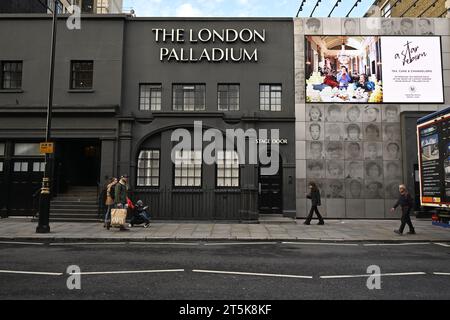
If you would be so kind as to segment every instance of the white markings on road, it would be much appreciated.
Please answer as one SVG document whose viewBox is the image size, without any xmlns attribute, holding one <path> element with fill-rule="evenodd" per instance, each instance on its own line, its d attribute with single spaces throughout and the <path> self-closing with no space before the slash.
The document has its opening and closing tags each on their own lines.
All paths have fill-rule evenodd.
<svg viewBox="0 0 450 320">
<path fill-rule="evenodd" d="M 71 275 L 99 275 L 118 274 L 130 274 L 149 273 L 154 273 L 173 272 L 183 272 L 186 270 L 182 269 L 168 269 L 166 270 L 146 270 L 126 271 L 114 271 L 94 272 L 89 272 L 71 273 Z"/>
<path fill-rule="evenodd" d="M 60 276 L 64 274 L 62 273 L 58 273 L 42 272 L 24 271 L 6 270 L 0 270 L 0 273 L 15 274 L 22 274 L 39 275 L 57 276 Z"/>
<path fill-rule="evenodd" d="M 306 245 L 320 245 L 337 246 L 359 246 L 359 244 L 353 243 L 330 243 L 312 242 L 282 242 L 282 244 L 287 244 Z"/>
<path fill-rule="evenodd" d="M 201 243 L 192 243 L 174 242 L 170 243 L 156 242 L 129 242 L 129 244 L 138 245 L 174 245 L 191 246 L 196 246 L 200 244 Z"/>
<path fill-rule="evenodd" d="M 428 242 L 419 242 L 417 243 L 371 243 L 363 244 L 363 246 L 407 246 L 424 245 L 428 245 L 432 243 Z"/>
<path fill-rule="evenodd" d="M 449 276 L 450 276 L 450 273 L 435 272 L 433 272 L 434 275 Z"/>
<path fill-rule="evenodd" d="M 450 244 L 440 243 L 434 243 L 434 244 L 445 247 L 450 247 Z"/>
<path fill-rule="evenodd" d="M 222 243 L 205 243 L 205 246 L 209 246 L 230 245 L 254 245 L 271 244 L 279 244 L 276 242 L 224 242 Z"/>
<path fill-rule="evenodd" d="M 208 270 L 203 270 L 195 269 L 191 272 L 206 273 L 227 274 L 241 275 L 256 276 L 276 277 L 297 278 L 307 279 L 311 279 L 314 277 L 310 276 L 291 275 L 283 274 L 274 274 L 260 273 L 240 272 L 228 271 Z"/>
<path fill-rule="evenodd" d="M 354 278 L 369 277 L 375 275 L 373 274 L 364 274 L 360 275 L 338 275 L 324 276 L 320 276 L 320 278 L 325 279 L 331 279 L 350 278 Z M 379 276 L 405 276 L 422 275 L 426 275 L 426 273 L 424 272 L 410 272 L 408 273 L 389 273 L 379 274 Z"/>
<path fill-rule="evenodd" d="M 0 241 L 0 244 L 12 244 L 29 245 L 44 245 L 44 243 L 28 242 L 22 242 L 6 241 Z"/>
<path fill-rule="evenodd" d="M 68 242 L 66 243 L 50 243 L 50 246 L 63 246 L 82 245 L 125 245 L 128 243 L 124 242 L 90 242 L 92 243 L 86 242 L 74 242 L 72 243 Z"/>
</svg>

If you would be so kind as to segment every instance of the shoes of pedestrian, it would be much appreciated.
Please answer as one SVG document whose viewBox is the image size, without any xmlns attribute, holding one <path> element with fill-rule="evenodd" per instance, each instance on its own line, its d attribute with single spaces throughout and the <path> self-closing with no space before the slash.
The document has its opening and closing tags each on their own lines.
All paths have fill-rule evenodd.
<svg viewBox="0 0 450 320">
<path fill-rule="evenodd" d="M 303 224 L 306 225 L 310 225 L 310 223 L 305 221 Z"/>
<path fill-rule="evenodd" d="M 413 235 L 417 233 L 414 231 L 409 231 L 407 234 Z"/>
<path fill-rule="evenodd" d="M 401 234 L 403 233 L 398 230 L 394 230 L 395 233 L 399 235 L 403 235 Z"/>
<path fill-rule="evenodd" d="M 146 223 L 144 226 L 144 228 L 148 228 L 150 225 L 150 223 Z"/>
<path fill-rule="evenodd" d="M 324 221 L 321 221 L 316 224 L 318 225 L 324 225 Z"/>
<path fill-rule="evenodd" d="M 130 223 L 128 226 L 130 228 L 134 227 L 132 226 L 134 225 Z"/>
</svg>

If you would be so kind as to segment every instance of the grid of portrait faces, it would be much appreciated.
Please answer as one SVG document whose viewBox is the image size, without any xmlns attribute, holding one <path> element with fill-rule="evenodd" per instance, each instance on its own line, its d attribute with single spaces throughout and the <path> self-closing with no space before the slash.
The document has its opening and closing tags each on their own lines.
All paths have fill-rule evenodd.
<svg viewBox="0 0 450 320">
<path fill-rule="evenodd" d="M 399 113 L 401 108 L 397 105 L 367 105 L 311 104 L 306 106 L 306 146 L 307 180 L 316 182 L 325 198 L 336 199 L 396 199 L 398 195 L 398 186 L 402 181 L 401 144 L 400 124 Z"/>
</svg>

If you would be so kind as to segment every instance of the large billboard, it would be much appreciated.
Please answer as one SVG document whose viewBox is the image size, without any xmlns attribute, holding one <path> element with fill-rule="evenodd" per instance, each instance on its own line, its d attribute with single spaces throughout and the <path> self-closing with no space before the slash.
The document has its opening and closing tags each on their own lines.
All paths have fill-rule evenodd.
<svg viewBox="0 0 450 320">
<path fill-rule="evenodd" d="M 306 36 L 305 47 L 306 101 L 312 103 L 394 103 L 398 104 L 419 103 L 444 103 L 441 46 L 441 40 L 439 36 L 349 36 Z"/>
<path fill-rule="evenodd" d="M 418 146 L 420 181 L 420 193 L 421 205 L 425 206 L 444 207 L 450 207 L 450 107 L 446 110 L 430 115 L 419 120 L 417 127 Z"/>
</svg>

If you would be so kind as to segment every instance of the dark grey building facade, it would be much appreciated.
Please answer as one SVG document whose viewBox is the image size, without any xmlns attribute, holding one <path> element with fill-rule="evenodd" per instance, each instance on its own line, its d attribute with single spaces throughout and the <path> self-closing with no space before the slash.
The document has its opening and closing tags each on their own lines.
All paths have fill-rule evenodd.
<svg viewBox="0 0 450 320">
<path fill-rule="evenodd" d="M 53 169 L 53 191 L 56 198 L 80 187 L 96 187 L 103 184 L 107 177 L 129 174 L 130 197 L 135 201 L 140 199 L 149 204 L 154 218 L 168 220 L 257 220 L 260 214 L 271 213 L 295 217 L 295 130 L 293 20 L 288 19 L 141 19 L 119 15 L 82 16 L 81 30 L 68 30 L 63 16 L 59 20 L 56 52 L 54 109 L 51 136 L 56 145 Z M 0 15 L 2 82 L 0 89 L 0 211 L 3 216 L 34 214 L 33 196 L 40 187 L 43 157 L 37 150 L 38 144 L 44 140 L 48 83 L 51 18 L 45 15 L 32 17 L 8 15 Z M 236 152 L 220 151 L 218 164 L 196 163 L 197 157 L 211 142 L 205 141 L 200 149 L 184 153 L 192 162 L 183 162 L 183 152 L 177 162 L 170 159 L 175 142 L 170 140 L 173 131 L 180 128 L 194 134 L 194 121 L 201 122 L 203 130 L 216 129 L 225 136 L 226 130 L 279 129 L 280 169 L 276 175 L 263 175 L 259 163 L 237 163 Z"/>
</svg>

